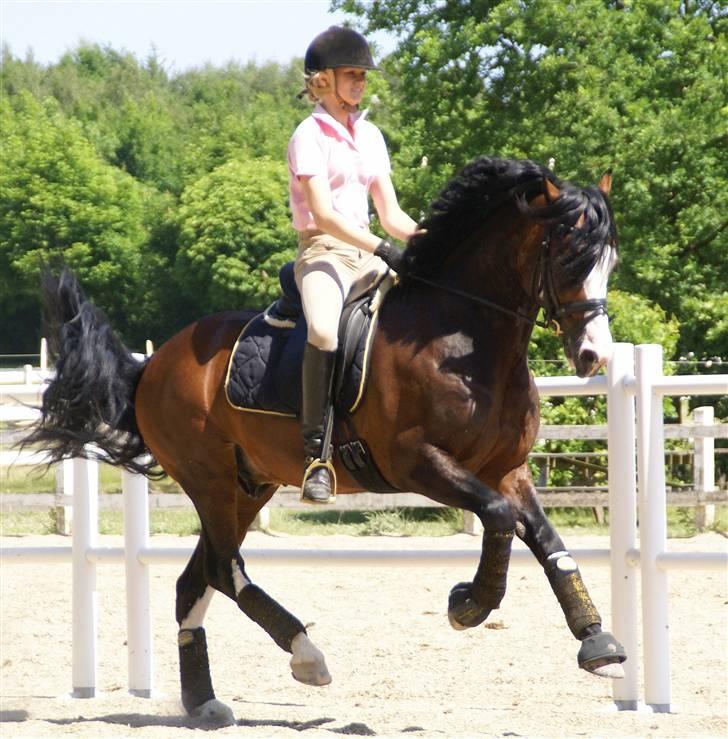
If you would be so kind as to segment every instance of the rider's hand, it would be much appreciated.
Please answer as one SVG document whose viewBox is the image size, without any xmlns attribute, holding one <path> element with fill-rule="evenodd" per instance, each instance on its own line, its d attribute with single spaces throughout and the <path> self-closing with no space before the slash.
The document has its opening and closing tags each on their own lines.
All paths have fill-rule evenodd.
<svg viewBox="0 0 728 739">
<path fill-rule="evenodd" d="M 380 242 L 374 252 L 375 255 L 379 257 L 396 273 L 400 273 L 403 263 L 404 250 L 403 248 L 383 239 Z"/>
</svg>

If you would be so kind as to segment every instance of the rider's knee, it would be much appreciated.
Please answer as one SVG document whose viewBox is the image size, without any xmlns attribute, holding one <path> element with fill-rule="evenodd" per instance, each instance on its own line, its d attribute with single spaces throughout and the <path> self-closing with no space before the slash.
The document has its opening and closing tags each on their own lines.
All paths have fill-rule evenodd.
<svg viewBox="0 0 728 739">
<path fill-rule="evenodd" d="M 323 351 L 332 351 L 336 350 L 338 342 L 337 332 L 338 326 L 331 327 L 330 322 L 324 321 L 308 321 L 307 338 L 308 342 L 317 348 Z"/>
</svg>

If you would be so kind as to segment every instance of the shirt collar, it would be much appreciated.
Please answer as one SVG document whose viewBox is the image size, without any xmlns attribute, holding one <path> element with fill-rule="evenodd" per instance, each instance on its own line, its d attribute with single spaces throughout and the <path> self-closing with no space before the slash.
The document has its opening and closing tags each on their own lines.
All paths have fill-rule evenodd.
<svg viewBox="0 0 728 739">
<path fill-rule="evenodd" d="M 319 102 L 313 110 L 312 115 L 320 124 L 323 124 L 332 129 L 341 137 L 354 144 L 351 134 L 347 127 L 343 125 L 327 112 Z M 349 114 L 354 129 L 355 131 L 361 121 L 365 120 L 370 110 L 366 109 L 364 110 Z"/>
</svg>

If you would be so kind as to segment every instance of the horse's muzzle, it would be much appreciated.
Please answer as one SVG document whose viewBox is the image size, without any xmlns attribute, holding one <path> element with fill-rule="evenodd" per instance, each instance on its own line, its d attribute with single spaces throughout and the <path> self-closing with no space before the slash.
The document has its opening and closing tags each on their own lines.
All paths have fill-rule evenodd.
<svg viewBox="0 0 728 739">
<path fill-rule="evenodd" d="M 587 347 L 580 350 L 574 362 L 576 372 L 579 377 L 590 377 L 596 375 L 602 367 L 607 364 L 609 357 L 603 354 L 601 356 L 595 349 Z"/>
</svg>

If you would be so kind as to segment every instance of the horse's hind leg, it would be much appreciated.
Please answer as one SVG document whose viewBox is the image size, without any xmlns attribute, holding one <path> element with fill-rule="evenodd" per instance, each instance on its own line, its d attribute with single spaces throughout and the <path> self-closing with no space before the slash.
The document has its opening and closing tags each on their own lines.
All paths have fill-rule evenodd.
<svg viewBox="0 0 728 739">
<path fill-rule="evenodd" d="M 179 625 L 178 640 L 181 692 L 183 706 L 189 715 L 201 718 L 207 722 L 224 725 L 228 725 L 234 722 L 234 717 L 230 708 L 216 699 L 211 679 L 205 630 L 203 624 L 214 590 L 206 581 L 204 569 L 206 542 L 204 528 L 196 548 L 187 566 L 177 582 L 176 617 Z"/>
<path fill-rule="evenodd" d="M 251 515 L 250 500 L 246 497 L 239 506 L 238 519 L 239 543 L 233 559 L 230 564 L 231 568 L 234 599 L 245 614 L 263 628 L 283 650 L 292 653 L 290 664 L 293 677 L 297 680 L 306 684 L 317 686 L 325 685 L 331 682 L 331 677 L 328 671 L 323 654 L 310 640 L 302 623 L 248 578 L 239 546 L 253 519 L 255 514 Z"/>
<path fill-rule="evenodd" d="M 196 486 L 184 485 L 196 505 L 202 524 L 201 538 L 192 560 L 178 582 L 177 593 L 177 619 L 180 625 L 180 664 L 183 702 L 188 713 L 195 715 L 201 714 L 216 720 L 227 708 L 215 700 L 210 676 L 205 635 L 201 625 L 213 590 L 217 590 L 234 600 L 242 611 L 265 630 L 283 650 L 292 653 L 291 666 L 293 677 L 306 684 L 323 685 L 331 681 L 322 653 L 311 642 L 302 623 L 249 579 L 239 548 L 257 512 L 273 494 L 275 486 L 256 491 L 256 498 L 238 488 L 239 480 L 232 489 L 220 483 L 216 484 L 210 479 L 210 488 L 217 493 L 196 494 Z"/>
<path fill-rule="evenodd" d="M 581 642 L 578 658 L 578 666 L 592 673 L 604 677 L 619 678 L 625 676 L 621 664 L 626 658 L 624 648 L 611 633 L 602 631 L 601 618 L 588 593 L 576 563 L 567 550 L 562 540 L 546 516 L 538 500 L 530 477 L 522 476 L 518 483 L 518 492 L 520 512 L 516 529 L 517 534 L 526 544 L 543 567 L 552 589 L 558 600 L 572 634 Z"/>
<path fill-rule="evenodd" d="M 231 563 L 235 599 L 240 609 L 252 620 L 263 628 L 282 650 L 292 653 L 290 664 L 293 677 L 302 683 L 318 686 L 325 685 L 331 682 L 331 677 L 328 671 L 323 654 L 310 640 L 302 623 L 259 587 L 251 582 L 246 573 L 243 559 L 237 552 Z"/>
</svg>

